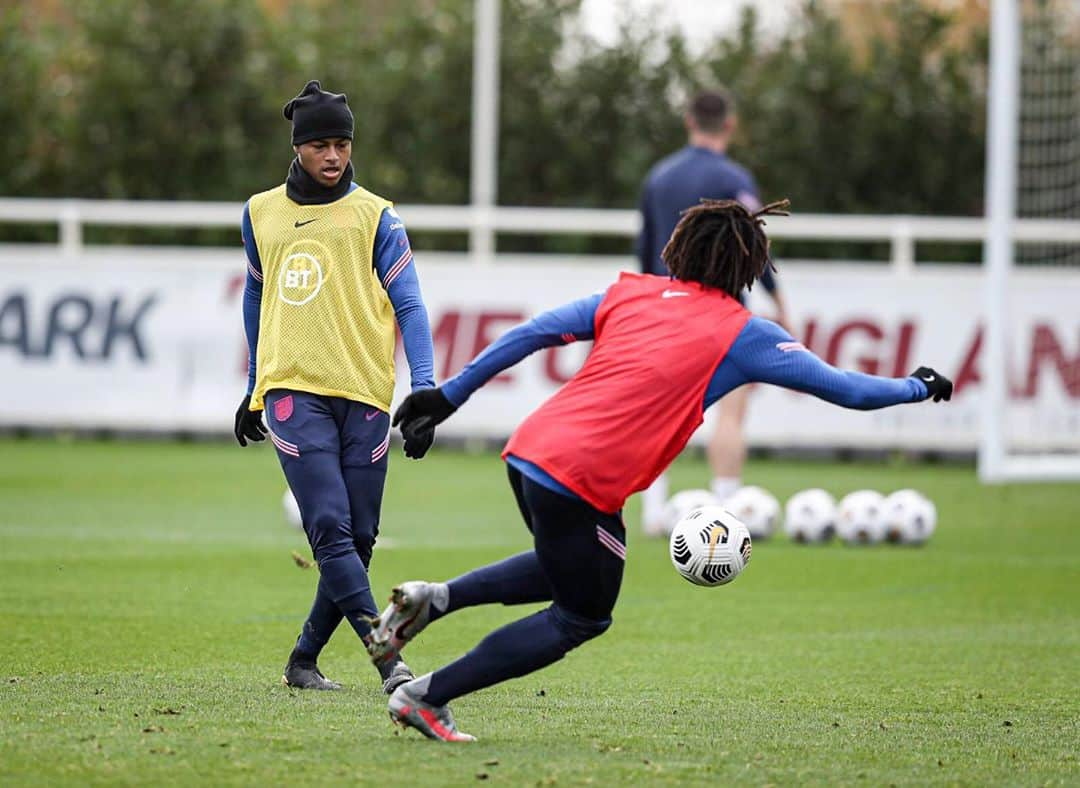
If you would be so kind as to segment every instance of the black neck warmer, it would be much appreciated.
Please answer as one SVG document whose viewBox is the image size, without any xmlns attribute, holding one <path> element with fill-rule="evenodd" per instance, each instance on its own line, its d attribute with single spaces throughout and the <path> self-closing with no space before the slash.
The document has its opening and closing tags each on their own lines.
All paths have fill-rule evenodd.
<svg viewBox="0 0 1080 788">
<path fill-rule="evenodd" d="M 351 186 L 353 178 L 353 169 L 351 161 L 346 166 L 336 185 L 332 187 L 325 187 L 317 181 L 301 166 L 298 158 L 294 158 L 291 164 L 286 182 L 286 191 L 288 198 L 299 204 L 306 205 L 325 204 L 336 201 L 347 194 Z"/>
</svg>

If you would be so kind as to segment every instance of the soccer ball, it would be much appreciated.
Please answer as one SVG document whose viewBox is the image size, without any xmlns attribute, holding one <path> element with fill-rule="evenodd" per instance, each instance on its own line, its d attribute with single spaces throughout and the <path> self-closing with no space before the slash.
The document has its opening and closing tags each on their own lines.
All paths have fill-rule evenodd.
<svg viewBox="0 0 1080 788">
<path fill-rule="evenodd" d="M 722 503 L 724 508 L 736 515 L 741 522 L 745 524 L 753 539 L 766 539 L 774 533 L 780 522 L 780 505 L 777 499 L 766 490 L 757 486 L 744 486 Z"/>
<path fill-rule="evenodd" d="M 744 569 L 751 557 L 752 543 L 749 531 L 739 519 L 722 507 L 714 505 L 697 508 L 678 521 L 670 536 L 669 549 L 672 562 L 678 572 L 691 583 L 704 586 L 717 586 L 727 584 L 736 578 Z"/>
<path fill-rule="evenodd" d="M 835 533 L 837 516 L 835 500 L 827 491 L 819 488 L 812 488 L 797 493 L 787 500 L 785 511 L 785 532 L 794 541 L 802 543 L 824 542 L 831 540 Z"/>
<path fill-rule="evenodd" d="M 720 503 L 710 490 L 700 489 L 692 489 L 678 492 L 665 503 L 661 511 L 660 518 L 664 533 L 671 534 L 676 524 L 692 511 L 703 506 L 714 506 Z"/>
<path fill-rule="evenodd" d="M 282 503 L 286 520 L 292 526 L 299 528 L 303 528 L 301 513 L 297 502 L 290 488 L 287 486 L 283 496 Z"/>
<path fill-rule="evenodd" d="M 870 490 L 861 490 L 849 494 L 841 500 L 838 507 L 837 532 L 841 539 L 847 544 L 872 544 L 882 541 L 885 537 L 886 526 L 884 498 L 880 493 Z"/>
<path fill-rule="evenodd" d="M 886 539 L 891 542 L 903 544 L 921 544 L 928 540 L 936 528 L 937 513 L 934 504 L 927 498 L 914 489 L 903 489 L 890 494 L 884 502 Z"/>
</svg>

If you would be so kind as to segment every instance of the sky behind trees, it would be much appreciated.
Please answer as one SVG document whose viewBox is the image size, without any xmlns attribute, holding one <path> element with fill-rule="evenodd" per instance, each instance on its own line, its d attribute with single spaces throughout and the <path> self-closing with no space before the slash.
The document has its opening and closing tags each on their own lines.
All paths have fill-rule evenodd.
<svg viewBox="0 0 1080 788">
<path fill-rule="evenodd" d="M 764 2 L 757 0 L 665 0 L 582 0 L 581 22 L 585 31 L 607 46 L 617 41 L 619 21 L 629 13 L 647 14 L 657 19 L 660 26 L 668 25 L 679 28 L 691 46 L 701 46 L 718 34 L 728 32 L 736 27 L 744 6 L 755 6 L 762 29 L 768 31 L 780 30 L 794 16 L 800 0 L 771 0 Z"/>
</svg>

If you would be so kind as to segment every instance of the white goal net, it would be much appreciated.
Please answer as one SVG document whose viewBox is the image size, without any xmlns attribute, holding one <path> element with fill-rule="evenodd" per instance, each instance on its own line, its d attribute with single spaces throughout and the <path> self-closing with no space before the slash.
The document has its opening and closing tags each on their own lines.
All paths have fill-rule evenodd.
<svg viewBox="0 0 1080 788">
<path fill-rule="evenodd" d="M 987 287 L 984 380 L 987 398 L 979 460 L 980 476 L 986 481 L 1080 479 L 1080 0 L 994 0 L 991 36 L 991 69 L 987 190 L 988 238 L 986 248 Z M 1044 284 L 1042 297 L 1031 296 L 1037 284 Z M 1046 282 L 1052 282 L 1051 297 L 1046 297 Z"/>
</svg>

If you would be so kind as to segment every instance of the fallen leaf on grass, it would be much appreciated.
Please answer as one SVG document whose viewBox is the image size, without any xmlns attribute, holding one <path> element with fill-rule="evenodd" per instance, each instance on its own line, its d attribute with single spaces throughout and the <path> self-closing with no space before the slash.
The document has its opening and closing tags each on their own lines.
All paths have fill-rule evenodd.
<svg viewBox="0 0 1080 788">
<path fill-rule="evenodd" d="M 484 765 L 487 766 L 492 766 L 499 765 L 500 761 L 496 758 L 485 760 Z"/>
<path fill-rule="evenodd" d="M 171 707 L 165 707 L 163 708 L 154 708 L 153 711 L 158 714 L 163 715 L 178 715 L 182 712 Z"/>
<path fill-rule="evenodd" d="M 144 733 L 163 733 L 165 729 L 159 725 L 151 725 L 143 728 L 142 731 Z"/>
</svg>

